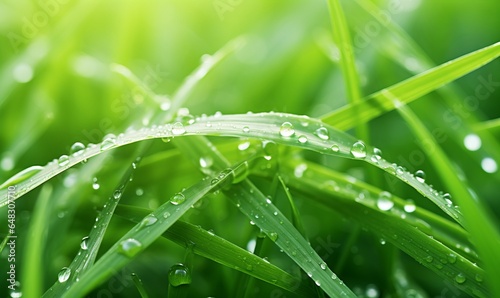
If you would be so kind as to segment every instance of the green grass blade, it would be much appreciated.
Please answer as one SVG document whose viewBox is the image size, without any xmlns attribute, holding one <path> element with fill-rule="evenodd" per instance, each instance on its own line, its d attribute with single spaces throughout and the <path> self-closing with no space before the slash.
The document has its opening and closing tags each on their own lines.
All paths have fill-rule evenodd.
<svg viewBox="0 0 500 298">
<path fill-rule="evenodd" d="M 426 141 L 427 148 L 422 148 L 428 153 L 427 155 L 433 164 L 441 178 L 456 200 L 464 215 L 466 227 L 470 234 L 473 242 L 479 253 L 484 267 L 488 274 L 486 277 L 493 294 L 500 295 L 500 286 L 496 281 L 496 276 L 500 276 L 500 250 L 497 248 L 500 243 L 500 235 L 491 218 L 491 214 L 487 211 L 482 203 L 466 184 L 457 174 L 457 172 L 446 155 L 439 146 L 431 134 L 413 112 L 406 106 L 400 105 L 397 110 L 402 116 L 417 138 Z M 485 233 L 489 237 L 482 237 Z"/>
<path fill-rule="evenodd" d="M 76 297 L 83 296 L 100 283 L 112 276 L 113 273 L 127 264 L 138 254 L 152 243 L 188 210 L 191 206 L 208 193 L 218 189 L 225 183 L 230 183 L 232 176 L 227 174 L 227 172 L 222 172 L 217 176 L 218 181 L 212 183 L 212 179 L 205 179 L 185 190 L 176 194 L 167 202 L 154 211 L 128 232 L 103 255 L 86 273 L 82 275 L 79 282 L 75 284 L 65 292 L 63 297 Z"/>
<path fill-rule="evenodd" d="M 490 62 L 500 55 L 500 43 L 496 43 L 492 45 L 468 54 L 438 66 L 390 87 L 386 88 L 367 97 L 366 100 L 356 104 L 347 105 L 337 110 L 322 117 L 323 121 L 334 126 L 340 130 L 346 130 L 356 126 L 358 124 L 356 120 L 367 122 L 387 112 L 394 110 L 394 106 L 391 100 L 384 95 L 384 92 L 389 92 L 398 98 L 403 103 L 407 104 L 435 90 L 440 87 L 461 77 Z"/>
<path fill-rule="evenodd" d="M 134 273 L 132 273 L 132 279 L 134 283 L 134 284 L 139 292 L 139 293 L 141 296 L 141 298 L 149 298 L 149 296 L 140 278 Z"/>
</svg>

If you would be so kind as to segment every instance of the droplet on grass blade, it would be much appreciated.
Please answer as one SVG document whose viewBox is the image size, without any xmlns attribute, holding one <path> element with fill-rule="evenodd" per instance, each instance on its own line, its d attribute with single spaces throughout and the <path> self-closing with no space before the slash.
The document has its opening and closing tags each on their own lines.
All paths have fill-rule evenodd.
<svg viewBox="0 0 500 298">
<path fill-rule="evenodd" d="M 66 282 L 69 278 L 71 274 L 71 269 L 67 267 L 63 267 L 59 273 L 58 274 L 58 280 L 61 284 L 62 283 Z"/>
<path fill-rule="evenodd" d="M 182 264 L 175 264 L 170 268 L 168 278 L 170 285 L 174 287 L 178 287 L 178 286 L 191 284 L 192 280 L 192 279 L 189 268 L 186 266 Z"/>
<path fill-rule="evenodd" d="M 59 157 L 58 161 L 58 165 L 62 167 L 63 167 L 69 164 L 69 157 L 67 155 L 63 155 Z"/>
<path fill-rule="evenodd" d="M 391 194 L 387 192 L 383 191 L 385 192 L 381 192 L 378 199 L 377 200 L 377 206 L 380 210 L 385 211 L 391 210 L 394 205 L 394 203 L 391 199 Z"/>
<path fill-rule="evenodd" d="M 116 136 L 112 134 L 108 134 L 104 139 L 100 146 L 100 151 L 105 151 L 110 149 L 116 146 Z"/>
<path fill-rule="evenodd" d="M 118 252 L 128 257 L 133 257 L 142 250 L 142 243 L 137 240 L 133 238 L 129 238 L 127 239 L 122 241 L 119 245 Z"/>
<path fill-rule="evenodd" d="M 182 123 L 181 122 L 177 122 L 173 124 L 172 129 L 172 134 L 177 135 L 181 135 L 185 133 L 186 131 Z"/>
<path fill-rule="evenodd" d="M 365 158 L 367 154 L 366 149 L 366 145 L 361 141 L 356 141 L 352 146 L 350 152 L 354 157 L 359 159 L 363 159 Z"/>
<path fill-rule="evenodd" d="M 325 141 L 329 139 L 329 133 L 328 129 L 324 127 L 320 127 L 315 131 L 315 135 L 319 137 L 320 139 L 325 140 Z"/>
<path fill-rule="evenodd" d="M 84 145 L 80 142 L 75 142 L 70 148 L 70 154 L 74 156 L 79 156 L 83 153 L 85 149 L 85 145 Z"/>
<path fill-rule="evenodd" d="M 86 237 L 83 237 L 81 241 L 80 246 L 82 250 L 87 250 L 88 248 L 89 237 L 88 236 L 84 236 Z"/>
<path fill-rule="evenodd" d="M 279 133 L 283 137 L 290 137 L 294 135 L 295 133 L 295 131 L 292 124 L 289 122 L 285 122 L 281 125 Z"/>
<path fill-rule="evenodd" d="M 179 192 L 180 193 L 177 193 L 171 198 L 170 203 L 174 205 L 177 205 L 182 204 L 185 200 L 186 199 L 183 193 Z"/>
</svg>

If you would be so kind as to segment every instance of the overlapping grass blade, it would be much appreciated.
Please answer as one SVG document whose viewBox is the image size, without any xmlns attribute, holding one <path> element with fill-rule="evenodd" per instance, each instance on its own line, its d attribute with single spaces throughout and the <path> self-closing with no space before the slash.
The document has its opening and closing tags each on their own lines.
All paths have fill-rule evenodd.
<svg viewBox="0 0 500 298">
<path fill-rule="evenodd" d="M 394 109 L 392 101 L 385 96 L 383 91 L 387 91 L 399 98 L 401 102 L 407 104 L 436 89 L 465 75 L 490 62 L 494 59 L 500 56 L 500 42 L 465 55 L 454 60 L 447 62 L 399 83 L 368 96 L 365 100 L 357 104 L 349 104 L 322 117 L 324 122 L 332 125 L 340 130 L 346 130 L 356 126 L 360 120 L 366 122 Z"/>
<path fill-rule="evenodd" d="M 294 292 L 299 294 L 306 295 L 310 289 L 301 284 L 299 279 L 289 274 L 276 266 L 265 261 L 261 258 L 221 237 L 198 226 L 179 220 L 178 219 L 163 235 L 163 236 L 179 245 L 187 248 L 189 243 L 195 243 L 192 247 L 194 253 L 236 270 L 277 286 L 285 290 Z M 140 221 L 150 211 L 131 206 L 118 206 L 116 214 L 122 216 L 127 219 L 136 222 Z"/>
</svg>

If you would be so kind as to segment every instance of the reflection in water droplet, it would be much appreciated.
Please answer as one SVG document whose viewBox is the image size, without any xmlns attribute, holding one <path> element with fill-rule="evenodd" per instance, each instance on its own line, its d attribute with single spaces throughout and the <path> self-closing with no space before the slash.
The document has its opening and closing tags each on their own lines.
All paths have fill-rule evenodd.
<svg viewBox="0 0 500 298">
<path fill-rule="evenodd" d="M 62 283 L 66 282 L 69 278 L 71 274 L 71 269 L 67 267 L 64 267 L 58 274 L 58 280 L 61 284 Z"/>
<path fill-rule="evenodd" d="M 178 287 L 178 286 L 190 284 L 192 282 L 192 278 L 188 267 L 182 264 L 176 264 L 171 267 L 169 271 L 169 275 L 168 277 L 170 285 L 174 287 Z"/>
<path fill-rule="evenodd" d="M 363 159 L 365 158 L 367 154 L 366 152 L 366 148 L 365 144 L 361 141 L 358 141 L 354 143 L 351 148 L 351 154 L 356 158 Z"/>
</svg>

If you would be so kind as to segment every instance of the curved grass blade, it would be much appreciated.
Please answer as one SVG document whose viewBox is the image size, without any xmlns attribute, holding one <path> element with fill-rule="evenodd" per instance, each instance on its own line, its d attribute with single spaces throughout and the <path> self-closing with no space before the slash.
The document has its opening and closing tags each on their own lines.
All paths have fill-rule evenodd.
<svg viewBox="0 0 500 298">
<path fill-rule="evenodd" d="M 367 97 L 366 100 L 356 104 L 349 104 L 322 117 L 323 121 L 335 127 L 340 130 L 346 130 L 358 125 L 355 119 L 366 122 L 394 109 L 392 101 L 385 96 L 383 92 L 389 92 L 401 100 L 401 102 L 407 104 L 420 97 L 438 88 L 463 76 L 492 61 L 500 55 L 500 42 L 494 44 L 481 49 L 445 63 L 431 69 L 392 86 L 386 88 Z"/>
<path fill-rule="evenodd" d="M 310 290 L 302 284 L 300 284 L 300 280 L 272 264 L 265 261 L 261 258 L 221 237 L 198 226 L 179 220 L 178 219 L 163 235 L 163 236 L 179 245 L 188 248 L 189 243 L 195 243 L 192 247 L 194 253 L 214 261 L 228 267 L 239 271 L 261 280 L 275 285 L 285 290 L 293 292 L 302 295 L 306 295 Z M 116 214 L 134 222 L 139 222 L 149 211 L 145 209 L 129 206 L 121 205 L 117 207 Z"/>
<path fill-rule="evenodd" d="M 112 140 L 107 139 L 97 146 L 90 147 L 78 156 L 70 156 L 63 165 L 52 162 L 28 181 L 23 181 L 19 183 L 18 191 L 14 194 L 14 199 L 18 198 L 29 190 L 77 163 L 107 150 L 135 142 L 152 138 L 172 138 L 177 136 L 198 135 L 249 137 L 274 141 L 279 143 L 326 154 L 365 161 L 387 172 L 411 186 L 434 203 L 446 213 L 459 223 L 463 223 L 462 215 L 456 208 L 449 206 L 444 197 L 437 191 L 397 165 L 389 162 L 373 153 L 373 149 L 349 135 L 324 124 L 318 120 L 303 116 L 278 113 L 259 113 L 261 114 L 231 115 L 206 117 L 185 125 L 180 122 L 147 128 L 136 131 L 129 131 Z M 0 206 L 6 205 L 7 197 L 4 190 L 0 190 Z"/>
<path fill-rule="evenodd" d="M 294 168 L 293 164 L 288 163 L 280 167 L 280 172 L 288 183 L 296 190 L 307 194 L 310 199 L 328 207 L 332 210 L 357 222 L 374 233 L 379 237 L 391 243 L 440 276 L 465 292 L 475 296 L 486 297 L 490 296 L 483 279 L 485 275 L 484 271 L 464 256 L 456 247 L 450 248 L 424 232 L 433 232 L 421 224 L 410 224 L 411 215 L 396 206 L 392 207 L 391 210 L 380 210 L 375 201 L 366 200 L 370 197 L 379 197 L 377 193 L 356 182 L 345 180 L 344 185 L 337 179 L 337 187 L 333 188 L 325 185 L 331 185 L 331 178 L 330 171 L 319 166 L 309 165 L 308 169 L 300 179 L 294 175 Z"/>
<path fill-rule="evenodd" d="M 134 273 L 131 275 L 133 282 L 142 298 L 149 298 L 149 296 L 140 278 Z"/>
<path fill-rule="evenodd" d="M 151 244 L 200 199 L 210 192 L 217 190 L 225 184 L 230 183 L 233 176 L 227 171 L 223 171 L 214 179 L 208 177 L 189 188 L 172 196 L 170 200 L 162 205 L 145 218 L 128 232 L 116 243 L 85 273 L 80 277 L 80 281 L 74 284 L 65 292 L 63 297 L 78 297 L 83 296 L 99 284 L 113 275 L 114 272 L 124 266 Z"/>
<path fill-rule="evenodd" d="M 114 191 L 109 197 L 101 212 L 96 219 L 96 222 L 88 236 L 82 239 L 81 248 L 79 252 L 70 265 L 65 269 L 69 276 L 62 283 L 60 280 L 56 281 L 52 287 L 44 294 L 44 297 L 60 297 L 75 283 L 79 280 L 82 275 L 93 266 L 103 238 L 113 215 L 114 211 L 120 200 L 123 192 L 130 181 L 129 178 L 135 170 L 140 160 L 136 160 L 128 169 L 122 177 L 122 180 Z"/>
</svg>

